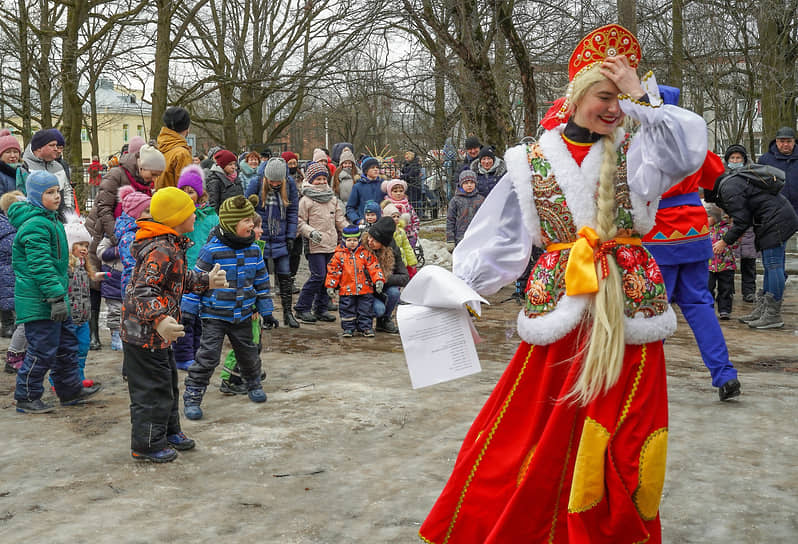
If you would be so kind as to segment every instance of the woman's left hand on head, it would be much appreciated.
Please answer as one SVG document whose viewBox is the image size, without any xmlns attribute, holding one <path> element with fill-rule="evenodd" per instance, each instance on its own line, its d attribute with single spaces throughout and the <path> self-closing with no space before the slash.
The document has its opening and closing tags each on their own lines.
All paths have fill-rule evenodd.
<svg viewBox="0 0 798 544">
<path fill-rule="evenodd" d="M 646 94 L 642 87 L 635 68 L 631 67 L 626 56 L 622 55 L 623 56 L 607 57 L 601 65 L 600 69 L 602 74 L 614 83 L 618 88 L 621 94 L 628 95 L 635 99 L 640 99 Z"/>
</svg>

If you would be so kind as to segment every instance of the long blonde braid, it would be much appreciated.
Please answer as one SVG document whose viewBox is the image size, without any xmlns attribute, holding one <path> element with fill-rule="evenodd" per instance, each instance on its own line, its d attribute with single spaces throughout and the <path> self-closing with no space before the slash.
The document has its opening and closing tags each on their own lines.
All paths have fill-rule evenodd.
<svg viewBox="0 0 798 544">
<path fill-rule="evenodd" d="M 599 279 L 598 291 L 595 296 L 590 312 L 593 320 L 589 344 L 579 376 L 572 391 L 565 397 L 585 406 L 599 395 L 609 390 L 617 381 L 621 372 L 625 347 L 624 343 L 623 296 L 621 275 L 615 259 L 611 256 L 607 256 L 609 275 L 602 279 L 600 269 L 596 271 Z M 616 214 L 615 183 L 617 153 L 613 134 L 602 137 L 603 157 L 600 170 L 597 205 L 597 233 L 602 243 L 616 236 L 617 227 L 615 223 Z"/>
</svg>

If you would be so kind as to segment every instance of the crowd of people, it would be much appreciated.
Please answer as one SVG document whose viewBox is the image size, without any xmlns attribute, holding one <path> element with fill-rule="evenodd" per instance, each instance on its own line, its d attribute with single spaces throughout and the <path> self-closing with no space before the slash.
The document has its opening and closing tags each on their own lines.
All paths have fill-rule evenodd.
<svg viewBox="0 0 798 544">
<path fill-rule="evenodd" d="M 607 542 L 660 542 L 659 504 L 665 473 L 668 416 L 663 343 L 677 326 L 672 304 L 678 304 L 692 331 L 720 401 L 735 399 L 742 390 L 718 321 L 731 318 L 736 266 L 741 268 L 743 300 L 754 308 L 739 320 L 756 329 L 782 328 L 786 244 L 798 229 L 798 156 L 793 128 L 784 127 L 755 165 L 742 145 L 732 144 L 722 158 L 707 150 L 706 122 L 679 105 L 679 92 L 635 71 L 642 55 L 635 36 L 616 24 L 592 31 L 570 56 L 568 92 L 545 114 L 540 140 L 510 148 L 502 158 L 472 135 L 465 140 L 466 155 L 457 172 L 457 189 L 447 206 L 446 243 L 453 256 L 453 273 L 482 295 L 491 295 L 514 280 L 524 304 L 517 319 L 521 346 L 466 436 L 451 477 L 419 533 L 427 542 L 575 541 L 602 534 Z M 10 338 L 5 370 L 16 373 L 16 411 L 29 414 L 48 413 L 55 407 L 42 401 L 46 376 L 62 407 L 81 404 L 103 389 L 86 365 L 89 350 L 101 349 L 98 318 L 104 300 L 112 350 L 121 351 L 130 398 L 132 457 L 164 463 L 196 445 L 180 427 L 180 403 L 186 418 L 201 420 L 203 400 L 228 338 L 233 351 L 224 358 L 220 392 L 266 402 L 259 345 L 261 330 L 279 328 L 271 291 L 278 290 L 284 328 L 341 320 L 341 338 L 399 333 L 393 317 L 403 287 L 416 275 L 420 222 L 416 208 L 421 195 L 419 158 L 408 152 L 399 178 L 383 178 L 379 161 L 343 145 L 335 160 L 320 147 L 302 169 L 291 150 L 274 157 L 215 148 L 208 158 L 193 155 L 186 139 L 192 121 L 185 108 L 169 107 L 156 142 L 131 141 L 116 167 L 89 169 L 100 186 L 88 216 L 79 217 L 66 163 L 60 157 L 64 137 L 54 128 L 36 131 L 24 153 L 13 134 L 0 132 L 0 334 Z M 310 274 L 301 288 L 294 284 L 303 254 Z M 765 271 L 762 287 L 756 290 L 756 252 Z M 625 115 L 640 123 L 633 134 L 623 128 Z M 185 371 L 182 397 L 179 371 Z"/>
</svg>

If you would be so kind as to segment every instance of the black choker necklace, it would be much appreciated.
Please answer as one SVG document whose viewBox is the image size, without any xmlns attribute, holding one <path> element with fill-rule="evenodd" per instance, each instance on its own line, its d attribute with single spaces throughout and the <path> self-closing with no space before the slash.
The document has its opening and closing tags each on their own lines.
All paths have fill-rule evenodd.
<svg viewBox="0 0 798 544">
<path fill-rule="evenodd" d="M 593 132 L 576 124 L 572 119 L 569 119 L 563 133 L 564 136 L 569 140 L 576 143 L 594 143 L 600 140 L 603 135 Z"/>
</svg>

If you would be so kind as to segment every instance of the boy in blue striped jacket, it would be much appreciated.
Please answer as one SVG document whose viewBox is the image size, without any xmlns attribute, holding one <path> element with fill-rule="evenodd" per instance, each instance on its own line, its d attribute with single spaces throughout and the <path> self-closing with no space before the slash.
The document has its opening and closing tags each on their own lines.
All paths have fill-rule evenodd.
<svg viewBox="0 0 798 544">
<path fill-rule="evenodd" d="M 197 420 L 202 418 L 201 402 L 215 368 L 219 364 L 224 336 L 229 338 L 247 388 L 249 399 L 254 402 L 265 402 L 267 398 L 261 386 L 261 367 L 257 344 L 253 343 L 252 327 L 253 309 L 261 315 L 264 327 L 275 327 L 279 324 L 272 315 L 273 306 L 269 289 L 269 278 L 260 249 L 255 242 L 253 215 L 257 197 L 253 195 L 249 200 L 240 195 L 225 200 L 219 208 L 219 225 L 212 230 L 210 239 L 202 248 L 195 264 L 195 270 L 210 271 L 217 262 L 226 274 L 228 287 L 184 298 L 184 312 L 194 313 L 202 319 L 202 338 L 194 363 L 189 368 L 185 382 L 184 413 L 188 419 Z"/>
</svg>

